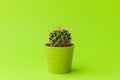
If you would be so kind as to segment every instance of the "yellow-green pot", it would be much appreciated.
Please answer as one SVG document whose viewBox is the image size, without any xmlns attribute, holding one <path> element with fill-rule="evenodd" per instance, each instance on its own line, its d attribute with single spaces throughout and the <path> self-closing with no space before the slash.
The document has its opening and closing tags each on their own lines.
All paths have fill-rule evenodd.
<svg viewBox="0 0 120 80">
<path fill-rule="evenodd" d="M 67 73 L 71 71 L 72 57 L 73 55 L 74 45 L 66 47 L 54 47 L 46 46 L 46 50 L 47 60 L 48 68 L 48 72 L 53 73 L 59 73 L 57 74 Z"/>
</svg>

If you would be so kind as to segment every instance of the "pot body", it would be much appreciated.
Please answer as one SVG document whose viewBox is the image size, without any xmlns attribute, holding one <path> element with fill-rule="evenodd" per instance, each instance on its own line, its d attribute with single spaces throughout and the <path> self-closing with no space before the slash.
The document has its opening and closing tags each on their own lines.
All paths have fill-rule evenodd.
<svg viewBox="0 0 120 80">
<path fill-rule="evenodd" d="M 48 68 L 48 72 L 53 73 L 60 73 L 58 74 L 63 73 L 67 73 L 71 71 L 72 57 L 73 55 L 74 45 L 67 47 L 52 47 L 46 46 L 46 50 L 47 60 Z"/>
</svg>

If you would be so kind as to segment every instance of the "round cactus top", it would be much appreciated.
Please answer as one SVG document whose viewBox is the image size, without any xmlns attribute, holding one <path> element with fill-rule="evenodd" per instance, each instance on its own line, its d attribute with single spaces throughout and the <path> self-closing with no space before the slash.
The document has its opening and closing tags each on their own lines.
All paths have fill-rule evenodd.
<svg viewBox="0 0 120 80">
<path fill-rule="evenodd" d="M 50 32 L 49 37 L 49 44 L 48 42 L 47 46 L 56 47 L 62 47 L 71 46 L 72 45 L 71 42 L 71 33 L 66 29 L 59 27 L 58 28 Z"/>
</svg>

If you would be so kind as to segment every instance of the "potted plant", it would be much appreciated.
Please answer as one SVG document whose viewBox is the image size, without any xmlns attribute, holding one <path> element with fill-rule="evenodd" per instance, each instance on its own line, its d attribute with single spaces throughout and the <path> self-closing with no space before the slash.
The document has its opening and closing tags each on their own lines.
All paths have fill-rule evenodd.
<svg viewBox="0 0 120 80">
<path fill-rule="evenodd" d="M 48 71 L 48 72 L 55 73 L 60 73 L 58 74 L 62 73 L 60 74 L 65 73 L 67 73 L 71 71 L 72 57 L 73 56 L 74 44 L 71 43 L 71 33 L 67 30 L 60 27 L 50 32 L 49 37 L 49 41 L 46 45 L 45 43 L 47 57 Z"/>
</svg>

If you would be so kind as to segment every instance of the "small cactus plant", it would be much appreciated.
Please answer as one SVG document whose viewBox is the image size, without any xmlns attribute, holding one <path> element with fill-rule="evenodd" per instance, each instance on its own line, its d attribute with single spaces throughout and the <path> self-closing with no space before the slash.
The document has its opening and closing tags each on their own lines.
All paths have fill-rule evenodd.
<svg viewBox="0 0 120 80">
<path fill-rule="evenodd" d="M 67 30 L 60 27 L 56 28 L 58 29 L 52 31 L 51 33 L 50 31 L 49 38 L 49 43 L 45 45 L 52 47 L 62 47 L 71 46 L 72 45 L 71 42 L 71 33 Z"/>
</svg>

